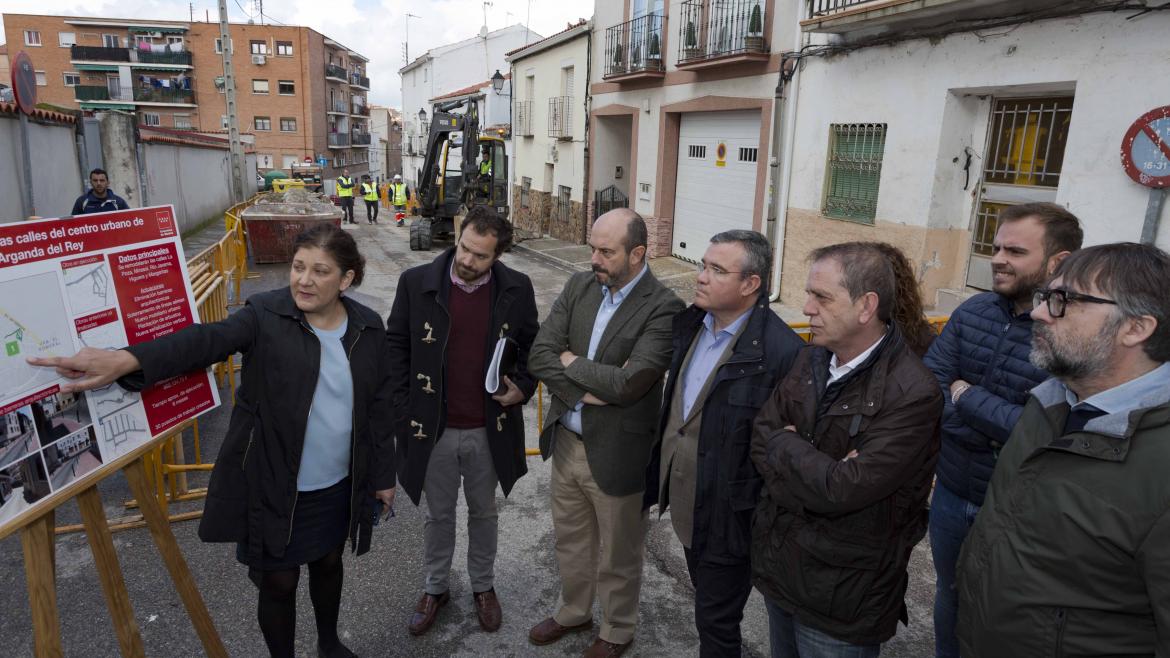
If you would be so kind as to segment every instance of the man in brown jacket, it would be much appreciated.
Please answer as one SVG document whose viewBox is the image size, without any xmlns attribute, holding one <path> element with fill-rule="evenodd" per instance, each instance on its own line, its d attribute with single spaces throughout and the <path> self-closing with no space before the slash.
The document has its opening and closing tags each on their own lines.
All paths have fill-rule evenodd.
<svg viewBox="0 0 1170 658">
<path fill-rule="evenodd" d="M 766 596 L 773 656 L 786 658 L 877 657 L 881 643 L 893 636 L 899 619 L 907 621 L 904 600 L 909 556 L 928 526 L 926 505 L 938 451 L 942 396 L 934 378 L 905 343 L 891 316 L 896 301 L 893 270 L 873 244 L 847 243 L 821 248 L 812 253 L 804 313 L 810 317 L 812 347 L 804 349 L 756 420 L 751 455 L 766 484 L 755 514 L 751 552 L 755 585 Z"/>
</svg>

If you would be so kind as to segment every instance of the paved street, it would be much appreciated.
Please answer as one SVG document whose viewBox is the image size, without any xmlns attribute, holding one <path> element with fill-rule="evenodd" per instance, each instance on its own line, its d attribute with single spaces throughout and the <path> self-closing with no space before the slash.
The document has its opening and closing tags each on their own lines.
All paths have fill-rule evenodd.
<svg viewBox="0 0 1170 658">
<path fill-rule="evenodd" d="M 450 604 L 440 612 L 438 625 L 422 638 L 410 638 L 405 627 L 422 585 L 422 514 L 400 490 L 397 517 L 376 528 L 372 551 L 361 558 L 348 558 L 341 628 L 345 642 L 361 656 L 578 656 L 591 640 L 591 633 L 570 636 L 553 646 L 538 648 L 527 643 L 527 628 L 552 612 L 559 591 L 549 504 L 549 464 L 530 457 L 528 475 L 520 480 L 508 499 L 500 498 L 500 536 L 496 586 L 504 611 L 504 625 L 497 634 L 484 634 L 477 626 L 466 571 L 466 507 L 461 507 Z M 630 656 L 697 656 L 697 639 L 692 620 L 692 593 L 680 547 L 667 520 L 652 517 L 644 575 L 639 629 Z M 115 533 L 114 538 L 148 655 L 175 657 L 202 655 L 201 647 L 145 528 Z M 265 656 L 264 645 L 254 617 L 255 590 L 234 557 L 234 545 L 202 543 L 196 536 L 197 521 L 172 525 L 219 631 L 233 656 Z M 114 656 L 119 652 L 84 535 L 61 536 L 57 544 L 58 599 L 66 654 L 77 656 Z M 406 228 L 361 225 L 352 228 L 368 261 L 366 281 L 354 297 L 385 315 L 389 311 L 398 277 L 405 268 L 424 262 L 438 254 L 408 251 Z M 7 655 L 32 656 L 32 637 L 19 537 L 0 539 L 0 634 L 6 641 Z M 542 319 L 575 265 L 588 259 L 587 249 L 539 239 L 518 247 L 504 257 L 506 263 L 527 273 L 534 282 Z M 932 654 L 930 611 L 934 581 L 925 543 L 915 551 L 909 593 L 911 626 L 886 646 L 882 656 L 916 658 Z M 744 624 L 747 656 L 768 656 L 766 616 L 758 593 L 750 601 Z M 299 591 L 298 655 L 316 656 L 312 614 L 305 577 Z M 694 267 L 671 259 L 659 259 L 651 267 L 689 301 Z M 208 414 L 200 424 L 205 459 L 214 458 L 227 421 L 227 405 Z M 99 487 L 109 517 L 126 516 L 122 503 L 131 497 L 120 474 Z M 260 278 L 246 281 L 246 293 L 287 285 L 286 266 L 259 267 Z M 537 399 L 526 408 L 529 446 L 536 446 Z M 58 511 L 58 524 L 78 522 L 77 506 L 69 502 Z M 190 254 L 218 235 L 187 241 Z M 197 502 L 172 506 L 172 513 L 200 508 Z M 205 475 L 192 475 L 192 486 L 205 486 Z"/>
</svg>

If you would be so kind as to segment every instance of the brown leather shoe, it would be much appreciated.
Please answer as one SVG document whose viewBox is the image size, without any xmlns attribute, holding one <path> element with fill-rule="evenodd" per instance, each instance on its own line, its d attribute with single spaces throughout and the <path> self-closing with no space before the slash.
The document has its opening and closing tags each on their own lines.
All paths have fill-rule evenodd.
<svg viewBox="0 0 1170 658">
<path fill-rule="evenodd" d="M 495 592 L 494 588 L 484 592 L 474 593 L 473 598 L 479 623 L 482 629 L 487 632 L 495 632 L 500 628 L 502 620 L 502 611 Z"/>
<path fill-rule="evenodd" d="M 417 604 L 408 627 L 410 634 L 417 636 L 426 633 L 435 622 L 439 608 L 447 604 L 450 598 L 449 593 L 445 592 L 438 596 L 424 593 Z"/>
<path fill-rule="evenodd" d="M 531 628 L 529 634 L 529 639 L 531 643 L 539 646 L 546 645 L 556 642 L 568 633 L 592 629 L 592 619 L 580 625 L 565 627 L 556 622 L 554 618 L 549 617 Z"/>
<path fill-rule="evenodd" d="M 623 644 L 617 644 L 606 641 L 598 636 L 593 643 L 583 654 L 584 658 L 618 658 L 628 649 L 632 642 Z"/>
</svg>

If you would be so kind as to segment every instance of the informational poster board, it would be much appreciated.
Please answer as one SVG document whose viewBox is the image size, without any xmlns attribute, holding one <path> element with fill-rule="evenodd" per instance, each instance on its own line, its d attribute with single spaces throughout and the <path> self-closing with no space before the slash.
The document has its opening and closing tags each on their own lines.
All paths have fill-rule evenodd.
<svg viewBox="0 0 1170 658">
<path fill-rule="evenodd" d="M 31 508 L 67 497 L 102 478 L 120 457 L 132 453 L 183 422 L 219 405 L 220 400 L 209 370 L 171 378 L 141 393 L 127 392 L 116 384 L 79 394 L 60 392 L 61 377 L 52 369 L 28 365 L 27 357 L 70 356 L 82 348 L 117 349 L 163 336 L 198 321 L 172 206 L 163 206 L 65 218 L 0 224 L 0 532 L 17 518 L 29 518 Z"/>
</svg>

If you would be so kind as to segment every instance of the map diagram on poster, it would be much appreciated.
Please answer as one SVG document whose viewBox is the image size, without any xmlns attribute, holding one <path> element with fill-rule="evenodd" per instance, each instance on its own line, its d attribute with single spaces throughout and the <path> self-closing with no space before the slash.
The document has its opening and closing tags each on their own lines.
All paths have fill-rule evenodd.
<svg viewBox="0 0 1170 658">
<path fill-rule="evenodd" d="M 57 219 L 0 224 L 0 421 L 0 530 L 33 514 L 28 511 L 55 493 L 67 496 L 103 476 L 106 466 L 150 443 L 153 438 L 219 404 L 219 395 L 209 371 L 194 372 L 169 379 L 141 392 L 128 392 L 116 384 L 78 394 L 62 392 L 56 370 L 28 365 L 29 357 L 69 356 L 83 348 L 118 349 L 166 335 L 198 321 L 172 207 L 157 207 Z"/>
<path fill-rule="evenodd" d="M 50 272 L 9 280 L 0 280 L 0 337 L 4 344 L 4 355 L 0 365 L 0 400 L 56 383 L 60 379 L 54 371 L 27 365 L 26 358 L 33 357 L 64 356 L 74 353 L 70 327 L 55 274 Z"/>
</svg>

